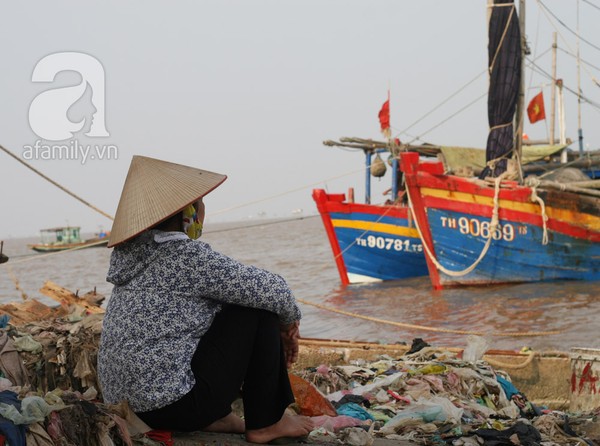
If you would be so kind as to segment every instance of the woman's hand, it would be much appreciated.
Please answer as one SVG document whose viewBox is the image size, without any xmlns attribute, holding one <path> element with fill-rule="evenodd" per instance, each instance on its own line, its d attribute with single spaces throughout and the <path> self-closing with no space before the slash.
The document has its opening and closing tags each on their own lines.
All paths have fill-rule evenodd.
<svg viewBox="0 0 600 446">
<path fill-rule="evenodd" d="M 299 348 L 298 343 L 300 337 L 299 328 L 299 320 L 287 325 L 280 325 L 280 332 L 281 340 L 283 345 L 287 368 L 290 368 L 293 363 L 297 361 Z"/>
</svg>

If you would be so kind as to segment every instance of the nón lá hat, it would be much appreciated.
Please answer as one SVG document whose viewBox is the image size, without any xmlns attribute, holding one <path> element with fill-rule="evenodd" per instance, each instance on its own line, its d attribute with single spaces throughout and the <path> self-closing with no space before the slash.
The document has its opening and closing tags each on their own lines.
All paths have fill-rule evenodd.
<svg viewBox="0 0 600 446">
<path fill-rule="evenodd" d="M 138 235 L 145 230 L 167 219 L 207 194 L 220 185 L 227 177 L 221 174 L 152 158 L 135 155 L 132 160 L 123 188 L 107 246 L 113 247 Z"/>
</svg>

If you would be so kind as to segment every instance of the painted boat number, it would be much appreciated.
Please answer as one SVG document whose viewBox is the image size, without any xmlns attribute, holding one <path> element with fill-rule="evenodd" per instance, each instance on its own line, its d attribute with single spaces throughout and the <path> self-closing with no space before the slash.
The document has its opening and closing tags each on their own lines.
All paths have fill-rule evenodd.
<svg viewBox="0 0 600 446">
<path fill-rule="evenodd" d="M 446 227 L 452 229 L 458 229 L 461 234 L 470 235 L 476 237 L 481 237 L 485 239 L 489 238 L 490 234 L 490 221 L 482 221 L 473 218 L 469 219 L 466 217 L 455 218 L 449 217 L 441 217 L 442 227 Z M 515 240 L 515 228 L 512 224 L 508 223 L 507 224 L 499 225 L 495 230 L 492 236 L 494 240 L 500 240 L 502 239 L 509 242 Z M 524 226 L 519 228 L 519 234 L 524 234 L 527 228 Z"/>
<path fill-rule="evenodd" d="M 423 248 L 421 243 L 416 244 L 407 239 L 404 240 L 370 235 L 365 238 L 357 238 L 356 243 L 358 246 L 381 249 L 399 251 L 418 252 L 422 252 Z"/>
</svg>

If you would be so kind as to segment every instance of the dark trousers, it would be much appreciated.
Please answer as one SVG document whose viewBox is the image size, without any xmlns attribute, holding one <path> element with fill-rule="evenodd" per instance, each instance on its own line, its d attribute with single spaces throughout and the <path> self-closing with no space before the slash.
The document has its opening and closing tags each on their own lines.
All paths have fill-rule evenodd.
<svg viewBox="0 0 600 446">
<path fill-rule="evenodd" d="M 259 429 L 273 424 L 280 420 L 285 410 L 294 400 L 287 372 L 279 331 L 279 321 L 277 315 L 267 311 L 231 305 L 225 307 L 215 318 L 208 332 L 202 337 L 192 360 L 192 368 L 196 382 L 192 390 L 179 400 L 165 407 L 147 412 L 137 412 L 138 416 L 153 429 L 180 431 L 199 430 L 231 413 L 231 403 L 242 394 L 246 429 Z"/>
</svg>

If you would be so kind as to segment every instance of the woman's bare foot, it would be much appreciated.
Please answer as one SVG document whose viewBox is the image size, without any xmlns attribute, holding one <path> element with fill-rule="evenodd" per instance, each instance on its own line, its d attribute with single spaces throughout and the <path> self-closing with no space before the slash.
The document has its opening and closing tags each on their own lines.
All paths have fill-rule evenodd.
<svg viewBox="0 0 600 446">
<path fill-rule="evenodd" d="M 314 426 L 312 421 L 309 417 L 297 415 L 292 415 L 285 413 L 281 419 L 276 423 L 267 427 L 259 429 L 246 431 L 246 441 L 254 443 L 266 443 L 277 438 L 286 437 L 301 437 L 309 434 Z"/>
<path fill-rule="evenodd" d="M 226 416 L 214 422 L 208 426 L 202 429 L 207 432 L 230 433 L 243 433 L 245 430 L 245 422 L 239 417 L 231 412 Z"/>
</svg>

